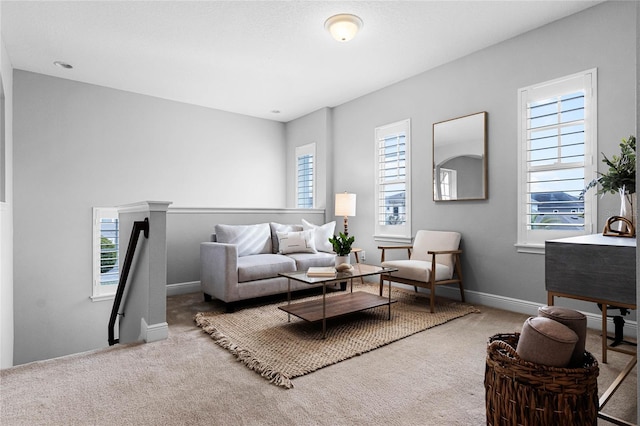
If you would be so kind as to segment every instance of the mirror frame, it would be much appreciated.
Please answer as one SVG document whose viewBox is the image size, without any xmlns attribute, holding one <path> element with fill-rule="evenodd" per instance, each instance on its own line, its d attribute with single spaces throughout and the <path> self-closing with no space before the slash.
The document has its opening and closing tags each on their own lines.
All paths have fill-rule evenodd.
<svg viewBox="0 0 640 426">
<path fill-rule="evenodd" d="M 484 200 L 488 198 L 488 181 L 487 142 L 488 138 L 487 125 L 487 114 L 486 110 L 481 112 L 475 113 L 435 123 L 432 126 L 432 179 L 433 201 L 459 201 L 480 200 Z M 481 131 L 482 145 L 481 149 L 482 155 L 482 183 L 483 181 L 482 193 L 477 197 L 472 197 L 449 199 L 440 199 L 436 197 L 436 190 L 435 190 L 437 182 L 436 177 L 436 160 L 435 156 L 436 142 L 436 126 L 460 120 L 471 117 L 477 116 L 482 115 L 482 127 Z"/>
</svg>

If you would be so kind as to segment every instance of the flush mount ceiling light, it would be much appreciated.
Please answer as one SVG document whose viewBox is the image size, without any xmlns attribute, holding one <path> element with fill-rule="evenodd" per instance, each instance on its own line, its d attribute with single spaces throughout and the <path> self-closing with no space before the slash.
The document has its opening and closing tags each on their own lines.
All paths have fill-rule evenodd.
<svg viewBox="0 0 640 426">
<path fill-rule="evenodd" d="M 328 18 L 325 22 L 325 29 L 330 32 L 334 39 L 340 42 L 347 42 L 354 38 L 356 34 L 363 26 L 363 21 L 357 16 L 350 14 L 339 14 Z"/>
</svg>

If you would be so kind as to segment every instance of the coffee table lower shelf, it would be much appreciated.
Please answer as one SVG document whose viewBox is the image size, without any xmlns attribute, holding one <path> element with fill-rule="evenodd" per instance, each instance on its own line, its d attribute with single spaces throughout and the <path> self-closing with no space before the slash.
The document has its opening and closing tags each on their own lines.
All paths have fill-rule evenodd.
<svg viewBox="0 0 640 426">
<path fill-rule="evenodd" d="M 323 300 L 321 299 L 289 304 L 284 306 L 280 306 L 279 309 L 309 322 L 314 322 L 337 317 L 381 306 L 386 306 L 396 302 L 396 300 L 383 297 L 373 294 L 359 291 L 357 292 L 342 294 L 326 298 L 325 303 L 325 311 L 323 316 Z"/>
</svg>

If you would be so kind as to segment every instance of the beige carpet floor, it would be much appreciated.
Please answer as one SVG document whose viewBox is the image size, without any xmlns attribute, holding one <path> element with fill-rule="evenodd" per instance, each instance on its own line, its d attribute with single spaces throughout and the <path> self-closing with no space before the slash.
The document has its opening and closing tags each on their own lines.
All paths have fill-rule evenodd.
<svg viewBox="0 0 640 426">
<path fill-rule="evenodd" d="M 121 345 L 81 354 L 5 369 L 0 372 L 0 422 L 3 426 L 24 425 L 390 425 L 485 425 L 484 372 L 487 340 L 490 335 L 519 331 L 527 316 L 481 306 L 479 314 L 469 315 L 295 379 L 295 388 L 287 390 L 271 385 L 241 364 L 227 351 L 219 347 L 192 322 L 196 312 L 224 309 L 216 302 L 205 303 L 199 293 L 168 297 L 167 306 L 169 339 L 149 344 Z M 608 413 L 636 423 L 637 383 L 635 369 L 608 405 Z M 609 363 L 600 365 L 599 391 L 603 392 L 627 362 L 629 356 L 610 352 Z M 590 330 L 586 348 L 600 358 L 598 331 Z M 602 420 L 598 425 L 610 425 Z"/>
<path fill-rule="evenodd" d="M 364 353 L 463 316 L 480 312 L 471 305 L 440 299 L 433 314 L 424 298 L 415 293 L 392 288 L 392 299 L 396 302 L 391 305 L 391 311 L 387 305 L 328 320 L 326 334 L 323 340 L 321 322 L 310 323 L 292 316 L 290 322 L 286 313 L 277 307 L 287 305 L 287 301 L 244 309 L 229 314 L 211 313 L 198 313 L 195 318 L 196 323 L 222 347 L 230 351 L 246 366 L 274 384 L 287 388 L 293 387 L 292 379 Z M 352 285 L 354 294 L 358 292 L 378 295 L 378 287 L 360 283 Z M 326 296 L 329 303 L 335 297 L 341 298 L 345 292 L 334 292 Z M 311 296 L 295 302 L 315 300 L 321 302 L 323 296 Z M 388 297 L 388 290 L 385 286 L 384 297 Z"/>
</svg>

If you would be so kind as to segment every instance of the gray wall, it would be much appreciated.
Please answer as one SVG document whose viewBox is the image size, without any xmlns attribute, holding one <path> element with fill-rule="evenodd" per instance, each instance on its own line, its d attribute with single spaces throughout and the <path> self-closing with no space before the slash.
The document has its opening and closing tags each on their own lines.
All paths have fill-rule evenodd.
<svg viewBox="0 0 640 426">
<path fill-rule="evenodd" d="M 4 164 L 6 176 L 5 186 L 5 202 L 0 202 L 0 368 L 6 368 L 13 365 L 14 337 L 13 273 L 13 177 L 12 173 L 13 121 L 13 70 L 3 42 L 0 37 L 0 71 L 5 99 L 4 113 L 5 117 L 5 153 Z"/>
<path fill-rule="evenodd" d="M 459 230 L 463 236 L 465 285 L 469 291 L 544 304 L 546 300 L 544 281 L 544 255 L 516 253 L 517 171 L 517 89 L 596 67 L 598 71 L 598 151 L 617 154 L 619 140 L 636 130 L 637 44 L 636 2 L 607 2 L 580 13 L 452 62 L 335 108 L 333 113 L 335 153 L 334 158 L 335 188 L 349 187 L 358 195 L 358 215 L 349 220 L 350 233 L 356 236 L 357 245 L 366 249 L 368 261 L 378 260 L 379 252 L 372 236 L 374 231 L 374 149 L 373 132 L 375 127 L 410 117 L 412 127 L 412 172 L 413 234 L 420 229 Z M 488 201 L 432 202 L 432 123 L 481 111 L 488 111 Z M 599 225 L 601 230 L 605 219 L 615 213 L 618 207 L 615 196 L 606 196 L 599 203 Z M 605 170 L 598 157 L 598 168 Z"/>
<path fill-rule="evenodd" d="M 357 216 L 349 220 L 351 234 L 357 236 L 356 246 L 366 249 L 368 262 L 375 262 L 379 256 L 373 236 L 374 174 L 373 128 L 410 117 L 412 121 L 413 229 L 456 229 L 463 233 L 465 280 L 469 293 L 545 303 L 543 255 L 516 254 L 516 210 L 517 88 L 598 67 L 599 151 L 617 153 L 619 139 L 637 131 L 637 2 L 608 2 L 332 109 L 325 108 L 287 125 L 29 73 L 16 70 L 14 80 L 15 178 L 15 364 L 104 346 L 110 303 L 91 303 L 91 208 L 156 199 L 174 201 L 173 207 L 251 207 L 279 209 L 291 204 L 290 160 L 295 145 L 325 141 L 326 162 L 319 177 L 326 186 L 326 219 L 333 220 L 333 192 L 347 190 L 358 195 Z M 488 111 L 489 200 L 439 203 L 432 202 L 431 124 L 480 111 Z M 168 214 L 168 284 L 198 280 L 194 243 L 209 237 L 209 219 Z M 599 224 L 618 210 L 615 197 L 605 197 L 599 204 Z"/>
<path fill-rule="evenodd" d="M 284 124 L 110 89 L 16 70 L 14 74 L 15 192 L 15 260 L 14 264 L 15 344 L 15 364 L 77 352 L 106 345 L 108 319 L 112 303 L 90 301 L 92 286 L 92 206 L 107 207 L 147 200 L 167 200 L 178 206 L 284 207 L 285 201 L 285 171 L 286 166 Z"/>
<path fill-rule="evenodd" d="M 185 284 L 188 288 L 199 288 L 200 272 L 200 243 L 210 241 L 210 237 L 215 231 L 215 224 L 243 224 L 275 222 L 289 224 L 301 224 L 302 219 L 317 224 L 324 224 L 324 210 L 318 209 L 311 210 L 305 209 L 264 209 L 174 208 L 170 208 L 167 215 L 167 283 L 171 285 L 173 291 L 181 291 L 175 288 Z"/>
<path fill-rule="evenodd" d="M 287 207 L 292 208 L 296 207 L 295 192 L 295 176 L 296 170 L 295 151 L 296 147 L 316 143 L 316 197 L 315 208 L 324 209 L 333 205 L 333 179 L 332 166 L 333 144 L 331 129 L 332 125 L 331 116 L 332 112 L 330 108 L 324 108 L 286 124 L 287 154 Z"/>
</svg>

